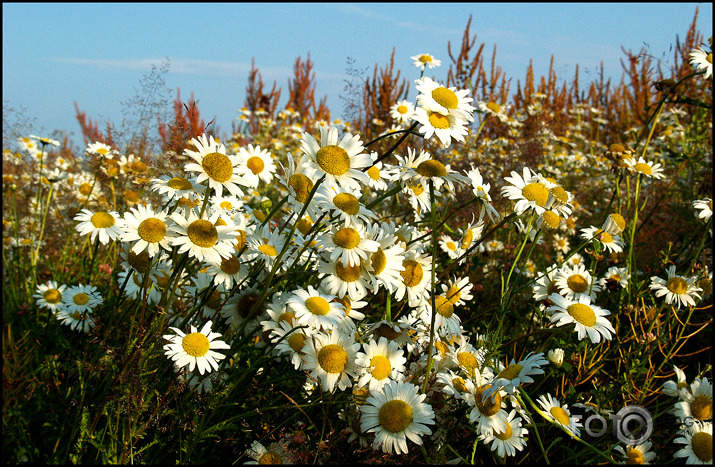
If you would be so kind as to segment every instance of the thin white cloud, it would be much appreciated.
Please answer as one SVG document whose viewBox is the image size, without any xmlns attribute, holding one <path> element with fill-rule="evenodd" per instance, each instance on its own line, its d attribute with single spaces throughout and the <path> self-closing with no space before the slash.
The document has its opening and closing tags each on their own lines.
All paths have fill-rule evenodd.
<svg viewBox="0 0 715 467">
<path fill-rule="evenodd" d="M 170 64 L 169 69 L 170 73 L 191 75 L 219 77 L 247 78 L 251 68 L 250 64 L 226 61 L 215 61 L 196 59 L 175 59 L 169 58 Z M 97 59 L 75 58 L 50 58 L 54 62 L 71 64 L 101 69 L 138 70 L 150 70 L 153 65 L 159 66 L 165 59 L 154 58 L 136 59 Z M 293 69 L 286 67 L 263 67 L 255 64 L 265 84 L 270 85 L 274 80 L 280 85 L 285 84 L 293 75 Z M 328 79 L 344 79 L 343 74 L 325 73 L 315 70 L 317 81 Z"/>
<path fill-rule="evenodd" d="M 459 30 L 444 28 L 430 24 L 420 24 L 410 21 L 403 21 L 397 20 L 389 16 L 377 13 L 372 10 L 360 7 L 354 4 L 340 4 L 340 7 L 347 13 L 359 15 L 365 18 L 392 24 L 397 27 L 406 29 L 417 32 L 427 32 L 450 35 L 459 35 L 463 33 L 463 30 Z"/>
</svg>

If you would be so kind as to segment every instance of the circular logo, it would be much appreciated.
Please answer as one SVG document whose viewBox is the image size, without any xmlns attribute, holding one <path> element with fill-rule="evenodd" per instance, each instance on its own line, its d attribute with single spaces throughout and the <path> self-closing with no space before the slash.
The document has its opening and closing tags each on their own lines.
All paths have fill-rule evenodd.
<svg viewBox="0 0 715 467">
<path fill-rule="evenodd" d="M 636 445 L 644 443 L 650 436 L 653 430 L 653 423 L 651 415 L 645 408 L 638 406 L 626 406 L 619 411 L 616 415 L 610 415 L 614 422 L 614 429 L 616 437 L 625 444 L 630 445 Z"/>
</svg>

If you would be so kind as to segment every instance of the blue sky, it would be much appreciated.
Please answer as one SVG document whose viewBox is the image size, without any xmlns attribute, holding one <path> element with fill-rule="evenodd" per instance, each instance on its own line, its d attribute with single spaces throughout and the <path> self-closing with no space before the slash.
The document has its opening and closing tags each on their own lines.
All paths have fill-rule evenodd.
<svg viewBox="0 0 715 467">
<path fill-rule="evenodd" d="M 671 63 L 676 35 L 683 39 L 698 7 L 698 28 L 707 39 L 712 33 L 712 3 L 561 3 L 555 4 L 515 3 L 210 3 L 192 4 L 86 3 L 14 4 L 3 3 L 3 106 L 26 109 L 26 116 L 35 120 L 34 132 L 42 137 L 57 129 L 71 131 L 74 142 L 81 142 L 79 126 L 75 118 L 74 102 L 94 120 L 121 122 L 121 102 L 132 98 L 142 76 L 168 56 L 172 63 L 165 77 L 167 86 L 187 99 L 193 91 L 206 122 L 214 118 L 222 131 L 228 131 L 244 101 L 248 73 L 252 57 L 269 89 L 274 80 L 282 88 L 283 104 L 296 57 L 311 58 L 316 74 L 316 100 L 326 95 L 334 119 L 341 116 L 347 57 L 355 59 L 355 67 L 372 71 L 375 65 L 385 66 L 395 46 L 395 65 L 410 82 L 419 77 L 419 71 L 411 65 L 410 56 L 428 52 L 444 64 L 426 74 L 444 82 L 449 62 L 447 43 L 458 51 L 469 16 L 473 15 L 471 34 L 477 34 L 477 44 L 485 43 L 486 64 L 497 46 L 496 62 L 513 81 L 511 92 L 516 91 L 516 80 L 523 82 L 529 60 L 533 59 L 536 77 L 546 74 L 553 53 L 557 76 L 571 79 L 578 63 L 582 85 L 593 78 L 602 61 L 607 77 L 620 82 L 622 47 L 638 52 L 645 43 L 656 58 L 663 58 L 666 66 Z M 415 98 L 414 88 L 408 97 Z"/>
</svg>

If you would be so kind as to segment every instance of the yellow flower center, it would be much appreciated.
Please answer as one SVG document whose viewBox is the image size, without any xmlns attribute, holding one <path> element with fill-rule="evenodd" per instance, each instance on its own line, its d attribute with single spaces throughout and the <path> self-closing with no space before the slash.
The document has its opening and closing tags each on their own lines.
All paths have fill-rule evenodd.
<svg viewBox="0 0 715 467">
<path fill-rule="evenodd" d="M 354 195 L 347 193 L 338 193 L 333 199 L 333 204 L 341 210 L 346 213 L 350 215 L 355 215 L 359 213 L 360 205 L 358 199 Z"/>
<path fill-rule="evenodd" d="M 499 373 L 497 377 L 500 378 L 505 378 L 511 380 L 517 377 L 523 368 L 523 366 L 517 363 L 510 365 Z"/>
<path fill-rule="evenodd" d="M 233 209 L 233 204 L 228 201 L 223 200 L 219 205 L 220 207 L 221 208 L 225 210 L 229 210 Z"/>
<path fill-rule="evenodd" d="M 253 156 L 248 159 L 247 164 L 248 168 L 255 174 L 259 174 L 263 171 L 265 167 L 265 163 L 261 158 L 256 156 Z"/>
<path fill-rule="evenodd" d="M 305 301 L 305 305 L 308 310 L 313 314 L 322 316 L 327 315 L 330 311 L 330 305 L 328 301 L 321 297 L 310 297 Z"/>
<path fill-rule="evenodd" d="M 408 287 L 413 287 L 421 283 L 424 274 L 422 266 L 418 262 L 414 260 L 404 260 L 403 262 L 404 270 L 400 272 L 404 283 Z"/>
<path fill-rule="evenodd" d="M 88 183 L 84 183 L 80 185 L 79 189 L 80 195 L 81 193 L 84 197 L 90 194 L 92 190 L 92 185 Z"/>
<path fill-rule="evenodd" d="M 458 106 L 458 98 L 456 94 L 448 88 L 444 87 L 439 87 L 434 89 L 431 94 L 433 99 L 440 105 L 448 109 L 456 109 Z"/>
<path fill-rule="evenodd" d="M 538 183 L 528 183 L 522 190 L 522 196 L 529 201 L 533 201 L 539 206 L 544 207 L 547 203 L 549 192 L 542 184 Z"/>
<path fill-rule="evenodd" d="M 712 65 L 712 53 L 708 53 L 706 57 L 706 61 L 707 59 L 708 63 L 711 63 Z"/>
<path fill-rule="evenodd" d="M 91 222 L 95 228 L 107 228 L 111 227 L 115 224 L 115 220 L 113 216 L 107 212 L 98 212 L 94 214 L 91 218 Z"/>
<path fill-rule="evenodd" d="M 550 408 L 550 413 L 554 418 L 557 421 L 563 425 L 568 427 L 570 422 L 570 418 L 564 409 L 560 407 L 554 407 Z"/>
<path fill-rule="evenodd" d="M 476 357 L 472 354 L 468 352 L 459 352 L 457 355 L 457 359 L 460 366 L 465 369 L 468 375 L 474 376 L 478 363 Z"/>
<path fill-rule="evenodd" d="M 428 120 L 431 125 L 436 129 L 448 129 L 450 125 L 448 117 L 438 113 L 434 112 L 429 114 Z"/>
<path fill-rule="evenodd" d="M 279 254 L 278 253 L 275 247 L 269 244 L 263 244 L 258 247 L 259 251 L 268 256 L 273 257 L 277 256 Z"/>
<path fill-rule="evenodd" d="M 496 103 L 492 101 L 491 101 L 486 105 L 487 109 L 488 109 L 495 113 L 499 113 L 502 111 L 501 110 L 500 106 Z"/>
<path fill-rule="evenodd" d="M 224 183 L 231 179 L 233 175 L 233 163 L 225 154 L 214 152 L 215 153 L 210 153 L 204 156 L 202 160 L 202 166 L 207 175 L 212 179 L 220 183 Z"/>
<path fill-rule="evenodd" d="M 509 440 L 512 436 L 513 432 L 513 430 L 511 426 L 508 422 L 504 422 L 506 426 L 506 430 L 503 432 L 494 431 L 494 435 L 499 439 L 503 441 Z"/>
<path fill-rule="evenodd" d="M 424 55 L 420 55 L 419 60 L 420 62 L 425 63 L 429 63 L 433 61 L 433 57 L 427 54 L 422 54 Z"/>
<path fill-rule="evenodd" d="M 343 265 L 341 261 L 338 260 L 336 264 L 336 276 L 345 282 L 352 282 L 356 281 L 361 277 L 362 273 L 361 268 L 361 264 L 348 265 L 348 266 Z"/>
<path fill-rule="evenodd" d="M 633 166 L 635 170 L 646 175 L 650 175 L 652 174 L 652 170 L 651 166 L 645 163 L 637 163 Z"/>
<path fill-rule="evenodd" d="M 409 182 L 407 182 L 408 183 L 407 185 L 412 191 L 415 196 L 418 196 L 424 193 L 424 186 L 419 181 L 417 184 L 413 184 Z"/>
<path fill-rule="evenodd" d="M 684 294 L 688 291 L 688 286 L 687 282 L 683 279 L 679 277 L 672 277 L 666 282 L 666 286 L 668 290 L 675 294 L 680 295 Z"/>
<path fill-rule="evenodd" d="M 542 217 L 546 226 L 551 229 L 557 229 L 560 223 L 560 219 L 558 215 L 554 211 L 548 210 L 550 211 L 545 211 L 542 215 Z"/>
<path fill-rule="evenodd" d="M 258 461 L 260 465 L 272 465 L 283 464 L 282 457 L 277 452 L 269 451 L 264 454 L 260 457 Z"/>
<path fill-rule="evenodd" d="M 370 259 L 372 268 L 373 269 L 372 274 L 378 275 L 383 272 L 386 266 L 387 261 L 386 256 L 382 249 L 378 247 L 377 251 L 371 255 Z"/>
<path fill-rule="evenodd" d="M 612 153 L 623 153 L 626 151 L 624 146 L 616 143 L 617 144 L 611 144 L 609 147 L 608 151 Z"/>
<path fill-rule="evenodd" d="M 435 305 L 437 312 L 441 315 L 446 318 L 450 318 L 453 314 L 454 311 L 452 302 L 445 297 L 440 295 L 435 297 Z"/>
<path fill-rule="evenodd" d="M 88 317 L 87 315 L 78 311 L 73 311 L 75 312 L 70 313 L 70 315 L 74 320 L 79 321 L 83 321 L 87 319 Z"/>
<path fill-rule="evenodd" d="M 87 304 L 89 300 L 89 296 L 86 294 L 81 292 L 76 294 L 73 298 L 74 303 L 81 306 Z"/>
<path fill-rule="evenodd" d="M 589 284 L 587 280 L 583 275 L 579 274 L 575 274 L 570 276 L 567 280 L 567 285 L 573 292 L 580 293 L 586 292 L 588 290 Z"/>
<path fill-rule="evenodd" d="M 367 170 L 367 174 L 369 175 L 372 180 L 376 181 L 380 180 L 381 173 L 379 168 L 378 167 L 373 165 Z"/>
<path fill-rule="evenodd" d="M 352 249 L 358 246 L 360 242 L 360 235 L 358 231 L 352 228 L 348 227 L 338 230 L 333 236 L 333 242 L 339 247 L 346 249 Z"/>
<path fill-rule="evenodd" d="M 188 190 L 192 189 L 192 183 L 188 179 L 181 177 L 174 177 L 167 182 L 167 186 L 176 190 Z"/>
<path fill-rule="evenodd" d="M 694 416 L 699 420 L 709 420 L 712 416 L 712 399 L 705 395 L 701 395 L 696 397 L 690 405 L 691 411 Z"/>
<path fill-rule="evenodd" d="M 228 258 L 222 258 L 220 268 L 224 273 L 229 275 L 233 275 L 239 272 L 240 268 L 240 262 L 238 257 L 232 255 Z"/>
<path fill-rule="evenodd" d="M 501 396 L 498 391 L 493 395 L 483 400 L 483 393 L 492 385 L 485 385 L 480 388 L 475 388 L 475 403 L 480 413 L 488 417 L 490 417 L 498 413 L 501 407 Z"/>
<path fill-rule="evenodd" d="M 302 235 L 307 235 L 311 228 L 312 228 L 313 224 L 310 220 L 306 218 L 301 218 L 297 223 L 296 227 Z"/>
<path fill-rule="evenodd" d="M 314 185 L 312 181 L 304 174 L 297 173 L 290 176 L 288 182 L 289 186 L 292 187 L 296 194 L 296 199 L 301 203 L 305 203 L 311 190 L 313 189 Z"/>
<path fill-rule="evenodd" d="M 237 234 L 237 238 L 236 236 L 237 243 L 234 247 L 235 251 L 239 252 L 243 249 L 247 242 L 246 236 L 247 236 L 246 232 L 242 230 L 238 229 L 236 230 Z"/>
<path fill-rule="evenodd" d="M 693 435 L 691 442 L 692 449 L 698 459 L 704 463 L 711 463 L 713 456 L 712 457 L 713 442 L 712 435 L 705 432 L 698 432 Z"/>
<path fill-rule="evenodd" d="M 390 362 L 388 358 L 382 355 L 375 355 L 370 362 L 370 366 L 374 368 L 371 372 L 372 376 L 377 380 L 381 380 L 387 378 L 390 374 L 392 368 Z"/>
<path fill-rule="evenodd" d="M 140 254 L 136 254 L 130 250 L 127 256 L 127 261 L 134 269 L 143 274 L 147 271 L 149 264 L 149 255 L 147 250 L 145 248 Z"/>
<path fill-rule="evenodd" d="M 56 303 L 60 302 L 62 298 L 62 294 L 56 289 L 50 289 L 46 291 L 45 291 L 43 295 L 44 300 L 49 303 Z"/>
<path fill-rule="evenodd" d="M 203 248 L 211 248 L 218 242 L 218 232 L 215 226 L 207 220 L 200 219 L 192 222 L 188 227 L 187 234 L 192 243 Z"/>
<path fill-rule="evenodd" d="M 333 145 L 328 145 L 321 148 L 316 155 L 316 161 L 322 170 L 329 174 L 336 176 L 342 176 L 350 170 L 350 158 L 347 152 L 341 147 Z"/>
<path fill-rule="evenodd" d="M 556 199 L 561 203 L 567 203 L 569 198 L 568 194 L 564 188 L 560 186 L 558 186 L 549 190 Z"/>
<path fill-rule="evenodd" d="M 413 411 L 409 404 L 401 400 L 394 399 L 387 402 L 380 408 L 378 416 L 381 426 L 386 430 L 392 433 L 398 433 L 403 431 L 412 423 L 413 417 Z"/>
<path fill-rule="evenodd" d="M 334 374 L 341 373 L 347 364 L 348 358 L 346 350 L 338 344 L 329 344 L 322 347 L 317 356 L 319 364 L 326 372 Z"/>
<path fill-rule="evenodd" d="M 445 356 L 449 349 L 448 345 L 441 341 L 436 341 L 433 346 L 437 349 L 441 356 Z"/>
<path fill-rule="evenodd" d="M 456 285 L 452 285 L 447 291 L 446 296 L 448 299 L 452 304 L 456 304 L 459 300 L 461 297 L 461 292 L 458 286 Z"/>
<path fill-rule="evenodd" d="M 205 335 L 199 332 L 195 332 L 187 335 L 182 339 L 182 346 L 186 353 L 193 357 L 200 357 L 205 355 L 209 350 L 210 345 L 209 340 Z"/>
<path fill-rule="evenodd" d="M 468 390 L 465 383 L 463 379 L 459 377 L 455 377 L 452 381 L 452 384 L 455 389 L 461 393 L 466 393 Z"/>
<path fill-rule="evenodd" d="M 610 215 L 611 220 L 616 224 L 618 228 L 622 231 L 624 230 L 626 225 L 625 220 L 622 215 L 615 213 L 614 213 Z"/>
<path fill-rule="evenodd" d="M 138 227 L 138 235 L 144 240 L 150 243 L 155 243 L 161 241 L 165 237 L 166 229 L 166 225 L 159 218 L 148 218 L 141 222 Z"/>
<path fill-rule="evenodd" d="M 587 305 L 580 303 L 576 303 L 571 305 L 567 308 L 567 312 L 578 322 L 587 327 L 592 327 L 596 324 L 597 318 L 591 307 Z"/>
<path fill-rule="evenodd" d="M 287 311 L 279 315 L 278 322 L 286 322 L 289 324 L 293 324 L 293 321 L 295 317 L 295 313 Z"/>
<path fill-rule="evenodd" d="M 401 105 L 396 108 L 397 112 L 404 115 L 405 114 L 409 111 L 408 110 L 407 106 L 403 105 Z"/>
<path fill-rule="evenodd" d="M 441 162 L 434 160 L 427 160 L 420 163 L 416 169 L 419 174 L 424 177 L 445 177 L 447 173 L 445 166 Z"/>
<path fill-rule="evenodd" d="M 288 338 L 288 343 L 291 349 L 300 354 L 304 354 L 303 350 L 305 343 L 305 335 L 299 332 L 296 332 L 291 334 Z"/>
<path fill-rule="evenodd" d="M 473 235 L 473 230 L 470 228 L 465 232 L 461 242 L 461 248 L 466 249 L 470 246 L 473 240 L 474 234 Z"/>
<path fill-rule="evenodd" d="M 645 459 L 642 453 L 638 450 L 634 448 L 627 449 L 626 458 L 626 464 L 643 464 Z"/>
</svg>

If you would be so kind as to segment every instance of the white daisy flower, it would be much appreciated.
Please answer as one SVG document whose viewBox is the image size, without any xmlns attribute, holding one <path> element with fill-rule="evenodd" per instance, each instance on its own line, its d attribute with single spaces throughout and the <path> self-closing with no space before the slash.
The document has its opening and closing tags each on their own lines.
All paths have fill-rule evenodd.
<svg viewBox="0 0 715 467">
<path fill-rule="evenodd" d="M 512 393 L 523 384 L 533 383 L 533 378 L 530 377 L 534 375 L 544 374 L 544 370 L 539 367 L 549 363 L 544 357 L 543 353 L 532 354 L 533 352 L 528 354 L 525 358 L 517 363 L 513 358 L 510 363 L 506 368 L 498 361 L 500 371 L 495 377 L 489 391 L 485 391 L 484 397 L 490 397 L 499 388 L 503 388 L 507 393 Z"/>
<path fill-rule="evenodd" d="M 514 408 L 509 413 L 505 422 L 506 428 L 503 432 L 495 430 L 491 432 L 480 434 L 479 438 L 486 444 L 491 444 L 491 451 L 496 451 L 498 456 L 503 458 L 507 456 L 516 456 L 516 450 L 521 451 L 526 446 L 526 442 L 525 438 L 527 434 L 527 430 L 521 426 L 522 419 L 516 416 L 517 412 Z"/>
<path fill-rule="evenodd" d="M 362 186 L 368 183 L 368 175 L 360 169 L 372 166 L 372 160 L 369 154 L 364 151 L 364 147 L 359 136 L 345 133 L 340 141 L 337 127 L 332 126 L 328 128 L 320 126 L 320 142 L 307 132 L 302 135 L 301 149 L 307 157 L 306 164 L 307 177 L 317 178 L 325 174 L 327 186 L 332 186 L 336 183 L 347 190 L 360 191 Z"/>
<path fill-rule="evenodd" d="M 318 188 L 313 199 L 313 203 L 316 209 L 320 212 L 328 212 L 330 216 L 338 216 L 344 227 L 348 227 L 358 225 L 363 225 L 375 219 L 376 215 L 365 207 L 360 201 L 361 193 L 357 192 L 348 191 L 338 186 L 329 186 L 323 185 Z"/>
<path fill-rule="evenodd" d="M 703 47 L 696 47 L 690 54 L 690 59 L 689 59 L 691 66 L 695 67 L 697 71 L 705 71 L 703 78 L 707 80 L 712 76 L 713 72 L 712 56 L 712 52 L 708 53 Z"/>
<path fill-rule="evenodd" d="M 711 198 L 706 198 L 699 200 L 694 200 L 692 203 L 693 208 L 699 210 L 698 217 L 700 219 L 707 223 L 712 216 L 713 203 Z"/>
<path fill-rule="evenodd" d="M 81 285 L 67 287 L 62 294 L 61 302 L 64 310 L 69 314 L 76 312 L 81 313 L 92 313 L 97 306 L 103 303 L 102 296 L 95 286 L 89 285 Z"/>
<path fill-rule="evenodd" d="M 505 177 L 505 181 L 509 182 L 511 185 L 502 187 L 501 191 L 502 195 L 512 200 L 517 200 L 513 210 L 517 215 L 521 215 L 529 209 L 533 209 L 538 215 L 544 212 L 552 201 L 553 197 L 545 180 L 541 179 L 532 171 L 528 167 L 524 167 L 521 175 L 513 170 L 510 177 Z"/>
<path fill-rule="evenodd" d="M 601 292 L 601 286 L 591 275 L 587 268 L 582 264 L 577 264 L 571 267 L 568 263 L 564 263 L 557 273 L 554 279 L 554 283 L 559 289 L 560 294 L 569 299 L 575 299 L 582 296 L 587 296 L 594 300 L 598 292 Z"/>
<path fill-rule="evenodd" d="M 156 179 L 152 179 L 151 190 L 159 193 L 165 196 L 167 202 L 185 197 L 205 193 L 206 187 L 196 182 L 196 178 L 186 178 L 179 176 L 173 177 L 164 175 Z"/>
<path fill-rule="evenodd" d="M 423 444 L 421 436 L 433 433 L 426 425 L 434 424 L 435 415 L 431 406 L 425 402 L 426 394 L 418 394 L 418 387 L 410 383 L 389 381 L 381 390 L 368 397 L 365 404 L 361 406 L 361 430 L 366 433 L 375 432 L 375 438 L 372 445 L 374 450 L 382 449 L 382 451 L 391 454 L 404 454 L 408 452 L 407 443 L 407 438 L 419 445 Z"/>
<path fill-rule="evenodd" d="M 254 188 L 258 186 L 259 182 L 270 183 L 276 170 L 276 166 L 273 160 L 273 156 L 268 150 L 249 144 L 247 148 L 240 148 L 237 154 L 238 162 L 235 171 L 240 177 L 244 178 L 243 185 Z"/>
<path fill-rule="evenodd" d="M 624 244 L 620 236 L 611 234 L 597 227 L 591 226 L 591 227 L 582 229 L 581 237 L 587 240 L 599 241 L 603 246 L 606 251 L 616 253 L 623 252 Z"/>
<path fill-rule="evenodd" d="M 466 174 L 471 184 L 473 194 L 480 200 L 482 207 L 480 211 L 480 222 L 483 218 L 486 212 L 493 223 L 500 220 L 500 215 L 493 206 L 491 197 L 489 193 L 491 184 L 485 183 L 478 168 L 470 166 L 470 170 Z"/>
<path fill-rule="evenodd" d="M 297 325 L 307 324 L 311 329 L 328 331 L 336 329 L 346 317 L 344 306 L 334 300 L 336 296 L 322 293 L 308 284 L 307 289 L 298 289 L 293 291 L 287 300 L 287 304 L 294 312 Z"/>
<path fill-rule="evenodd" d="M 425 71 L 425 67 L 429 67 L 431 69 L 437 67 L 441 65 L 441 60 L 435 59 L 432 55 L 428 54 L 422 54 L 418 55 L 409 57 L 413 60 L 413 65 L 422 70 L 420 71 Z"/>
<path fill-rule="evenodd" d="M 664 178 L 663 169 L 661 163 L 655 163 L 652 161 L 646 161 L 643 157 L 639 157 L 637 161 L 635 158 L 627 159 L 627 167 L 630 172 L 642 174 L 649 178 L 661 179 Z"/>
<path fill-rule="evenodd" d="M 431 275 L 432 271 L 431 256 L 427 256 L 413 250 L 405 251 L 404 259 L 402 263 L 404 270 L 400 272 L 402 281 L 396 284 L 395 299 L 399 301 L 407 296 L 409 306 L 416 306 L 422 303 L 426 298 L 429 293 L 428 288 L 431 282 Z M 449 314 L 450 308 L 445 303 L 442 312 Z M 444 304 L 437 302 L 438 310 L 440 310 L 439 306 Z"/>
<path fill-rule="evenodd" d="M 106 244 L 118 238 L 124 233 L 122 229 L 122 220 L 118 213 L 114 211 L 100 211 L 93 213 L 87 209 L 83 209 L 73 219 L 80 222 L 74 229 L 81 235 L 90 234 L 90 239 L 93 243 L 98 237 L 100 244 Z"/>
<path fill-rule="evenodd" d="M 334 392 L 336 388 L 341 391 L 352 385 L 352 379 L 357 377 L 358 368 L 355 362 L 359 344 L 355 342 L 353 336 L 335 332 L 330 334 L 318 333 L 312 334 L 312 342 L 305 347 L 305 360 L 304 369 L 309 372 L 311 377 L 318 381 L 323 391 Z"/>
<path fill-rule="evenodd" d="M 49 280 L 44 284 L 38 284 L 37 287 L 36 292 L 32 297 L 37 299 L 36 303 L 41 308 L 46 308 L 54 313 L 63 307 L 62 303 L 63 293 L 67 286 L 63 284 L 59 286 L 56 281 Z"/>
<path fill-rule="evenodd" d="M 451 113 L 444 115 L 439 112 L 426 110 L 422 107 L 417 107 L 412 118 L 421 125 L 418 129 L 419 133 L 423 134 L 425 139 L 428 140 L 434 135 L 438 138 L 444 147 L 448 147 L 452 140 L 464 142 L 464 138 L 468 133 L 467 124 L 466 120 L 460 118 Z"/>
<path fill-rule="evenodd" d="M 553 423 L 557 423 L 567 429 L 572 434 L 576 436 L 580 436 L 580 432 L 579 428 L 582 427 L 582 423 L 575 417 L 572 417 L 569 409 L 566 404 L 562 404 L 550 394 L 541 395 L 537 400 L 543 411 L 539 413 L 545 418 Z"/>
<path fill-rule="evenodd" d="M 685 306 L 696 306 L 696 299 L 700 301 L 701 297 L 698 293 L 703 290 L 696 286 L 697 275 L 689 278 L 682 276 L 676 274 L 676 265 L 671 265 L 667 270 L 667 281 L 657 276 L 652 276 L 649 288 L 654 291 L 656 297 L 665 296 L 666 303 L 678 308 Z"/>
<path fill-rule="evenodd" d="M 712 464 L 713 458 L 713 449 L 712 426 L 711 422 L 701 423 L 695 423 L 678 432 L 681 436 L 674 439 L 673 443 L 686 445 L 674 454 L 674 458 L 685 458 L 686 464 Z"/>
<path fill-rule="evenodd" d="M 206 213 L 200 218 L 196 209 L 190 209 L 183 215 L 175 211 L 171 216 L 174 222 L 169 228 L 177 235 L 171 241 L 172 246 L 180 246 L 178 253 L 188 252 L 190 257 L 194 257 L 200 261 L 207 261 L 217 263 L 221 262 L 222 258 L 231 256 L 236 241 L 237 233 L 233 223 L 225 225 L 216 225 L 221 213 L 217 211 L 208 217 Z"/>
<path fill-rule="evenodd" d="M 164 345 L 165 355 L 171 359 L 179 367 L 189 366 L 189 371 L 193 371 L 197 367 L 201 375 L 212 370 L 218 370 L 218 362 L 226 357 L 225 355 L 214 351 L 221 349 L 230 349 L 230 346 L 223 341 L 218 339 L 222 335 L 219 333 L 211 332 L 212 321 L 208 321 L 199 332 L 194 325 L 189 326 L 191 331 L 188 335 L 184 333 L 179 329 L 174 327 L 170 327 L 177 335 L 164 335 L 163 337 L 171 343 Z"/>
<path fill-rule="evenodd" d="M 395 341 L 390 341 L 381 336 L 378 341 L 371 339 L 367 342 L 363 343 L 363 350 L 358 352 L 356 358 L 356 364 L 360 369 L 358 384 L 361 388 L 367 386 L 371 393 L 378 391 L 389 381 L 402 381 L 404 377 L 406 359 L 403 352 Z"/>
<path fill-rule="evenodd" d="M 604 275 L 600 280 L 600 285 L 604 288 L 615 287 L 626 288 L 631 277 L 630 271 L 626 268 L 622 268 L 617 266 L 613 266 L 608 269 Z"/>
<path fill-rule="evenodd" d="M 689 420 L 692 421 L 702 422 L 712 420 L 712 410 L 713 404 L 712 389 L 712 383 L 706 378 L 702 378 L 696 377 L 687 389 L 681 393 L 685 399 L 676 403 L 674 409 L 674 415 L 682 424 Z"/>
<path fill-rule="evenodd" d="M 437 112 L 446 116 L 451 114 L 460 119 L 470 122 L 474 120 L 472 115 L 475 108 L 468 103 L 474 99 L 468 96 L 470 92 L 468 89 L 459 90 L 455 87 L 445 87 L 428 77 L 423 77 L 415 81 L 417 90 L 419 93 L 416 99 L 418 106 L 429 112 Z"/>
<path fill-rule="evenodd" d="M 160 247 L 170 251 L 171 249 L 170 243 L 174 238 L 172 232 L 167 233 L 167 219 L 168 213 L 164 211 L 155 212 L 151 206 L 146 206 L 141 204 L 124 213 L 123 232 L 121 236 L 121 241 L 126 242 L 134 242 L 132 250 L 135 254 L 139 254 L 146 248 L 151 258 L 158 256 L 161 250 Z M 171 218 L 168 219 L 169 225 L 171 225 Z"/>
<path fill-rule="evenodd" d="M 687 382 L 685 373 L 681 369 L 674 365 L 673 367 L 676 375 L 676 381 L 668 380 L 662 386 L 661 391 L 665 394 L 672 397 L 677 397 L 681 400 L 686 400 L 686 394 L 689 389 L 689 385 Z"/>
<path fill-rule="evenodd" d="M 368 294 L 369 282 L 369 276 L 361 264 L 351 265 L 346 264 L 339 260 L 330 261 L 321 257 L 318 266 L 322 288 L 332 295 L 342 297 L 347 295 L 352 300 L 359 300 Z"/>
<path fill-rule="evenodd" d="M 184 155 L 188 156 L 195 161 L 185 165 L 184 170 L 188 172 L 195 172 L 199 173 L 196 179 L 197 184 L 208 180 L 208 188 L 213 188 L 217 196 L 222 196 L 224 188 L 236 197 L 242 197 L 244 194 L 238 184 L 246 185 L 248 182 L 242 177 L 237 174 L 235 167 L 238 163 L 238 157 L 233 155 L 227 155 L 225 146 L 215 141 L 212 135 L 207 139 L 205 133 L 197 138 L 193 138 L 188 144 L 195 146 L 195 150 L 184 149 Z"/>
<path fill-rule="evenodd" d="M 395 104 L 390 107 L 390 116 L 396 123 L 401 124 L 407 124 L 411 121 L 411 117 L 414 112 L 415 108 L 414 103 L 404 99 L 399 101 Z"/>
<path fill-rule="evenodd" d="M 575 330 L 578 334 L 578 339 L 581 340 L 588 335 L 589 339 L 594 343 L 599 343 L 602 336 L 604 340 L 609 340 L 615 332 L 610 322 L 605 318 L 610 312 L 591 303 L 591 298 L 587 295 L 582 295 L 575 299 L 566 298 L 558 294 L 551 294 L 548 298 L 555 304 L 547 309 L 554 314 L 550 317 L 551 323 L 556 323 L 556 326 L 562 326 L 568 324 L 575 324 Z"/>
</svg>

